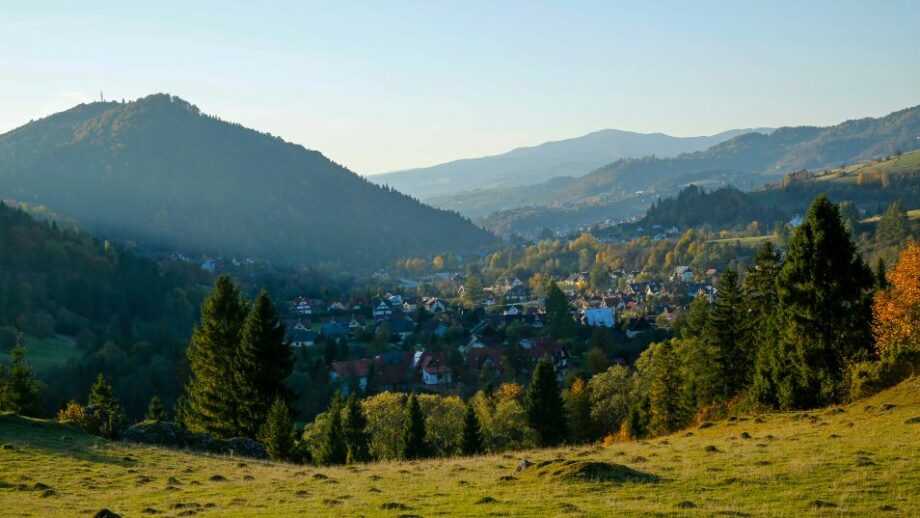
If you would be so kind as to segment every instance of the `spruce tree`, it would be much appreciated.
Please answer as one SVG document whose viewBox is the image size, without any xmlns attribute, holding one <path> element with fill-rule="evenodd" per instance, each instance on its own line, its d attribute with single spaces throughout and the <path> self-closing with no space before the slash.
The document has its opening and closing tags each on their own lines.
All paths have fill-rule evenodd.
<svg viewBox="0 0 920 518">
<path fill-rule="evenodd" d="M 572 317 L 567 297 L 554 281 L 551 281 L 547 289 L 545 305 L 549 331 L 552 336 L 558 339 L 571 339 L 577 337 L 577 327 Z"/>
<path fill-rule="evenodd" d="M 165 410 L 159 397 L 154 395 L 149 402 L 145 417 L 145 421 L 156 422 L 167 421 L 167 415 Z"/>
<path fill-rule="evenodd" d="M 879 257 L 876 265 L 876 269 L 874 273 L 876 285 L 876 290 L 885 290 L 888 286 L 888 282 L 887 277 L 886 266 L 883 258 Z"/>
<path fill-rule="evenodd" d="M 412 393 L 407 399 L 404 412 L 405 412 L 402 435 L 403 441 L 403 458 L 408 459 L 417 459 L 427 457 L 427 446 L 425 442 L 425 428 L 424 417 L 416 394 Z"/>
<path fill-rule="evenodd" d="M 294 446 L 294 426 L 289 409 L 284 398 L 279 395 L 275 399 L 268 412 L 266 421 L 261 427 L 258 434 L 258 439 L 264 446 L 270 458 L 276 460 L 287 460 Z"/>
<path fill-rule="evenodd" d="M 473 405 L 469 403 L 466 406 L 466 411 L 463 426 L 463 432 L 461 448 L 462 454 L 467 456 L 479 454 L 483 452 L 483 440 L 481 426 Z"/>
<path fill-rule="evenodd" d="M 183 418 L 187 427 L 192 431 L 208 433 L 223 439 L 237 434 L 237 406 L 239 401 L 234 392 L 233 362 L 239 346 L 241 325 L 246 315 L 246 303 L 241 297 L 237 287 L 227 275 L 221 275 L 216 280 L 214 290 L 202 305 L 200 322 L 194 329 L 187 353 L 190 363 L 191 375 L 186 387 L 187 405 Z"/>
<path fill-rule="evenodd" d="M 88 400 L 88 405 L 93 406 L 102 411 L 106 418 L 101 430 L 101 435 L 108 437 L 115 437 L 119 435 L 125 423 L 126 417 L 119 401 L 115 395 L 112 387 L 106 381 L 103 374 L 99 373 L 96 381 L 91 388 Z"/>
<path fill-rule="evenodd" d="M 730 397 L 747 387 L 755 354 L 751 345 L 747 319 L 745 313 L 745 300 L 736 272 L 728 268 L 720 278 L 716 299 L 709 313 L 704 332 L 704 339 L 716 349 L 721 366 L 721 373 L 724 384 L 724 395 Z"/>
<path fill-rule="evenodd" d="M 776 357 L 775 350 L 778 338 L 777 313 L 778 296 L 777 285 L 777 278 L 782 265 L 780 254 L 769 240 L 758 250 L 754 265 L 750 267 L 744 282 L 752 342 L 755 350 L 755 356 L 751 384 L 750 394 L 753 399 L 767 405 L 774 405 L 776 401 L 776 388 L 773 384 L 773 373 L 776 369 L 775 361 Z"/>
<path fill-rule="evenodd" d="M 841 393 L 844 368 L 850 360 L 864 357 L 872 353 L 871 318 L 871 297 L 874 280 L 870 269 L 858 255 L 850 236 L 841 222 L 837 206 L 822 194 L 812 204 L 803 223 L 790 241 L 787 258 L 778 278 L 778 314 L 780 333 L 774 359 L 773 382 L 777 390 L 778 402 L 781 407 L 812 407 L 825 405 L 837 401 Z"/>
<path fill-rule="evenodd" d="M 240 332 L 240 342 L 232 363 L 234 386 L 233 396 L 237 401 L 237 421 L 236 434 L 254 439 L 260 428 L 266 421 L 269 410 L 276 398 L 280 396 L 287 402 L 291 399 L 290 391 L 284 384 L 284 380 L 292 373 L 293 361 L 290 347 L 285 340 L 285 329 L 278 317 L 267 291 L 263 289 L 252 305 Z"/>
<path fill-rule="evenodd" d="M 5 411 L 27 416 L 33 416 L 37 414 L 41 391 L 40 385 L 34 376 L 31 367 L 26 360 L 26 350 L 19 342 L 19 338 L 17 335 L 17 343 L 10 352 L 12 361 L 8 371 L 0 364 L 0 411 Z"/>
<path fill-rule="evenodd" d="M 340 393 L 336 392 L 327 411 L 314 457 L 315 462 L 320 465 L 333 465 L 344 464 L 347 459 L 347 447 L 344 438 L 344 430 L 342 424 L 342 417 L 343 401 Z"/>
<path fill-rule="evenodd" d="M 670 343 L 666 342 L 658 345 L 653 358 L 652 377 L 649 388 L 648 431 L 654 435 L 662 435 L 670 433 L 685 425 L 689 417 L 681 395 L 681 381 L 678 368 L 679 363 Z"/>
<path fill-rule="evenodd" d="M 525 405 L 530 425 L 537 432 L 541 446 L 555 446 L 564 441 L 568 435 L 564 404 L 556 378 L 555 370 L 549 357 L 544 356 L 537 364 L 533 372 L 532 378 L 525 397 Z"/>
<path fill-rule="evenodd" d="M 348 399 L 342 413 L 342 422 L 343 432 L 346 448 L 346 462 L 350 464 L 368 461 L 370 457 L 369 452 L 368 435 L 366 430 L 367 420 L 360 402 L 356 394 L 352 393 Z"/>
</svg>

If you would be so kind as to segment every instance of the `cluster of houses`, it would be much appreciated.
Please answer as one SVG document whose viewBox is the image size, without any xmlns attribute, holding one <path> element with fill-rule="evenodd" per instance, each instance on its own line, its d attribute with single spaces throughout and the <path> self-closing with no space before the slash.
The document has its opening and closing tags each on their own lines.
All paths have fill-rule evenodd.
<svg viewBox="0 0 920 518">
<path fill-rule="evenodd" d="M 570 353 L 562 343 L 542 334 L 546 318 L 542 302 L 536 299 L 519 278 L 499 278 L 485 289 L 480 306 L 474 309 L 464 308 L 438 297 L 388 293 L 375 299 L 343 301 L 339 300 L 323 301 L 299 296 L 291 301 L 287 332 L 289 342 L 296 347 L 311 347 L 319 336 L 333 340 L 373 336 L 384 330 L 393 346 L 387 351 L 372 357 L 334 361 L 329 366 L 329 380 L 345 392 L 373 385 L 381 390 L 447 390 L 455 383 L 457 368 L 467 368 L 478 373 L 489 370 L 498 375 L 523 368 L 545 356 L 551 357 L 560 380 L 572 366 Z M 712 283 L 718 272 L 711 268 L 696 276 L 689 266 L 677 266 L 666 280 L 639 280 L 639 272 L 615 271 L 610 273 L 618 287 L 599 292 L 577 289 L 579 282 L 587 279 L 588 272 L 576 272 L 559 283 L 568 294 L 573 317 L 585 326 L 611 329 L 612 335 L 633 339 L 662 326 L 669 327 L 684 310 L 688 301 L 698 297 L 714 298 L 716 291 Z M 422 350 L 403 350 L 398 345 L 411 335 L 419 333 L 443 337 L 453 330 L 457 354 Z M 535 338 L 509 338 L 508 329 L 516 325 L 531 329 Z M 456 281 L 456 274 L 444 274 L 441 280 Z M 468 311 L 477 312 L 476 318 L 465 318 Z M 457 297 L 464 297 L 462 284 L 457 290 Z M 462 322 L 478 322 L 467 328 Z"/>
</svg>

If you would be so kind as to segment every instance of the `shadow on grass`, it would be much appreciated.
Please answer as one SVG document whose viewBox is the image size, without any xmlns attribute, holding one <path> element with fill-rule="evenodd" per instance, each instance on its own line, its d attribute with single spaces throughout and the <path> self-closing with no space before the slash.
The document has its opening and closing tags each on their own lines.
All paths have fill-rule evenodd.
<svg viewBox="0 0 920 518">
<path fill-rule="evenodd" d="M 72 425 L 58 423 L 53 421 L 26 418 L 12 414 L 1 414 L 0 419 L 0 442 L 16 444 L 54 456 L 66 455 L 82 461 L 129 467 L 136 463 L 132 460 L 127 460 L 115 452 L 110 452 L 94 449 L 93 445 L 97 443 L 110 444 L 108 440 L 87 434 Z"/>
</svg>

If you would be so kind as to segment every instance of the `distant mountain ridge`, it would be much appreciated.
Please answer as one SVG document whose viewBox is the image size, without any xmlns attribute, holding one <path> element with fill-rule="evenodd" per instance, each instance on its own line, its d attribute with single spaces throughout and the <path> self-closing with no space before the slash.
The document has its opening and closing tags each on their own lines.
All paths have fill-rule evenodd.
<svg viewBox="0 0 920 518">
<path fill-rule="evenodd" d="M 813 170 L 827 168 L 920 148 L 920 106 L 897 111 L 883 117 L 852 120 L 830 127 L 801 126 L 779 128 L 769 134 L 751 133 L 740 135 L 702 151 L 666 158 L 651 157 L 619 160 L 563 185 L 551 182 L 527 187 L 527 196 L 515 198 L 516 207 L 490 214 L 484 223 L 486 227 L 499 233 L 517 232 L 532 233 L 550 223 L 561 229 L 577 227 L 603 220 L 640 214 L 658 197 L 675 194 L 691 183 L 709 188 L 730 185 L 752 190 L 787 173 L 803 169 Z"/>
<path fill-rule="evenodd" d="M 506 153 L 478 158 L 463 159 L 433 166 L 375 175 L 371 179 L 377 183 L 390 185 L 400 191 L 423 199 L 447 197 L 457 193 L 479 189 L 492 189 L 513 187 L 539 183 L 557 177 L 577 177 L 618 159 L 651 155 L 670 156 L 704 149 L 743 133 L 752 132 L 770 132 L 768 128 L 730 130 L 711 136 L 675 137 L 660 133 L 647 134 L 610 129 L 601 130 L 574 138 L 548 142 L 534 146 L 517 148 Z"/>
<path fill-rule="evenodd" d="M 293 264 L 327 263 L 348 266 L 385 264 L 394 258 L 437 251 L 471 249 L 489 243 L 493 237 L 456 214 L 434 209 L 391 189 L 379 187 L 324 157 L 321 153 L 203 114 L 188 102 L 162 93 L 127 103 L 102 102 L 86 104 L 28 124 L 0 136 L 0 197 L 42 206 L 77 221 L 83 227 L 106 238 L 133 240 L 149 245 L 198 253 L 258 257 Z"/>
</svg>

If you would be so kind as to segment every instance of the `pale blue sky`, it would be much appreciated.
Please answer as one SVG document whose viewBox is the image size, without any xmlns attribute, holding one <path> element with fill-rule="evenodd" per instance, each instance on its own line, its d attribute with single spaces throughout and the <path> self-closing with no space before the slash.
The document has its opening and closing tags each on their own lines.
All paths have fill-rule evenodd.
<svg viewBox="0 0 920 518">
<path fill-rule="evenodd" d="M 107 99 L 130 99 L 156 92 L 170 92 L 198 105 L 202 110 L 316 149 L 363 175 L 488 154 L 608 128 L 687 135 L 709 134 L 736 127 L 831 124 L 850 118 L 882 115 L 920 102 L 920 1 L 785 1 L 663 2 L 576 1 L 258 2 L 190 1 L 127 2 L 22 0 L 0 2 L 0 132 L 105 93 Z"/>
</svg>

